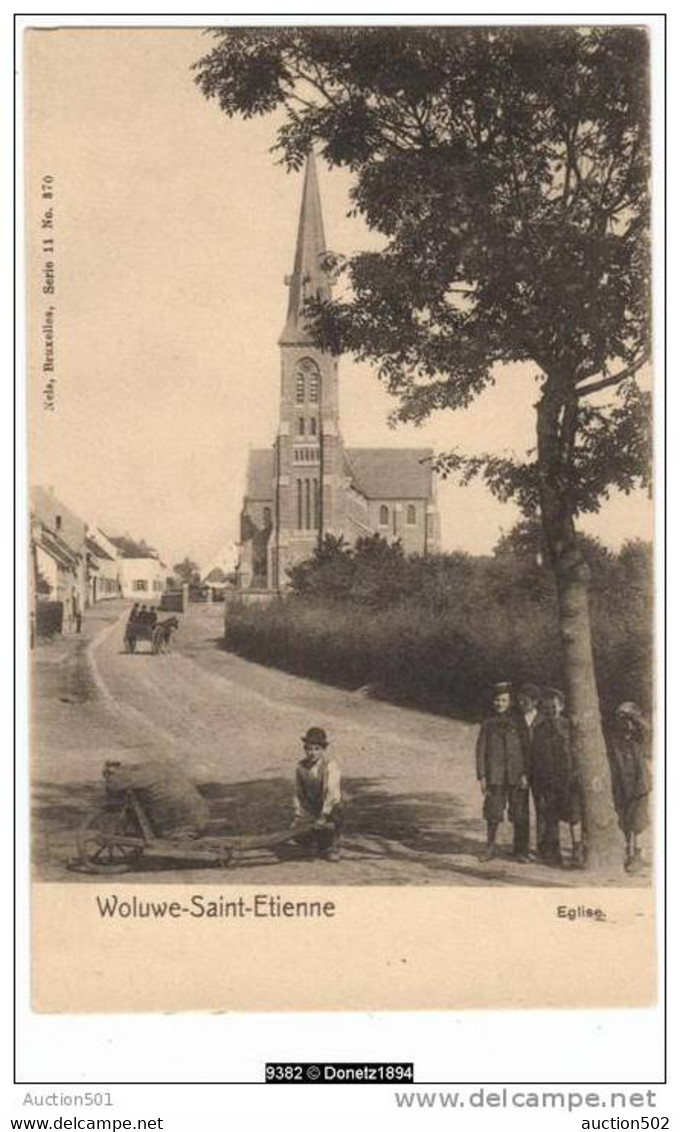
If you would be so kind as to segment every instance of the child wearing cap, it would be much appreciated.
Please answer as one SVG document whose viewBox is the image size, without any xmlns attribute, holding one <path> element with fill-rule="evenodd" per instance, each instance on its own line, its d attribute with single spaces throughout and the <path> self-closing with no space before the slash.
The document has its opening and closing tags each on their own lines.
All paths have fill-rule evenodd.
<svg viewBox="0 0 680 1132">
<path fill-rule="evenodd" d="M 575 868 L 583 868 L 585 863 L 582 833 L 582 799 L 579 780 L 572 756 L 570 726 L 564 715 L 565 698 L 562 692 L 555 688 L 546 688 L 543 693 L 541 718 L 535 729 L 531 777 L 537 817 L 537 846 L 539 858 L 548 864 L 561 865 L 560 822 L 569 824 L 571 839 L 571 865 Z"/>
<path fill-rule="evenodd" d="M 614 725 L 608 744 L 614 800 L 620 826 L 625 838 L 625 869 L 629 872 L 637 872 L 642 864 L 641 852 L 637 844 L 638 835 L 646 829 L 649 823 L 648 800 L 651 789 L 651 775 L 649 769 L 649 728 L 640 708 L 634 702 L 624 702 L 617 707 L 614 716 Z"/>
<path fill-rule="evenodd" d="M 482 722 L 476 746 L 476 771 L 483 797 L 483 815 L 487 824 L 487 846 L 480 860 L 487 861 L 495 857 L 497 831 L 504 818 L 506 810 L 513 825 L 513 855 L 518 862 L 528 862 L 529 838 L 528 776 L 527 756 L 516 716 L 511 711 L 511 685 L 501 682 L 493 687 L 492 715 Z"/>
<path fill-rule="evenodd" d="M 336 861 L 340 858 L 340 841 L 342 822 L 342 802 L 340 769 L 336 761 L 327 752 L 329 742 L 325 731 L 318 727 L 310 727 L 302 739 L 304 754 L 296 768 L 294 806 L 296 822 L 315 822 L 311 840 L 317 854 L 327 860 Z"/>
</svg>

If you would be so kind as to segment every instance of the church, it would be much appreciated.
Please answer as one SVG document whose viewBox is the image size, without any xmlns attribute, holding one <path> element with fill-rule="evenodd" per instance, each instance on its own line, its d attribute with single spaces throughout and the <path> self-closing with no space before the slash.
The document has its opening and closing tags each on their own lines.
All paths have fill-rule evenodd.
<svg viewBox="0 0 680 1132">
<path fill-rule="evenodd" d="M 316 347 L 304 318 L 304 305 L 310 297 L 330 298 L 330 281 L 323 267 L 326 248 L 319 190 L 313 155 L 307 157 L 293 271 L 286 281 L 289 289 L 287 317 L 279 342 L 281 354 L 280 401 L 278 426 L 272 447 L 250 451 L 241 519 L 239 587 L 275 591 L 287 587 L 287 568 L 311 556 L 326 533 L 343 537 L 350 544 L 377 533 L 392 541 L 400 540 L 406 553 L 427 554 L 439 549 L 439 521 L 430 448 L 351 448 L 344 445 L 340 423 L 338 359 Z"/>
</svg>

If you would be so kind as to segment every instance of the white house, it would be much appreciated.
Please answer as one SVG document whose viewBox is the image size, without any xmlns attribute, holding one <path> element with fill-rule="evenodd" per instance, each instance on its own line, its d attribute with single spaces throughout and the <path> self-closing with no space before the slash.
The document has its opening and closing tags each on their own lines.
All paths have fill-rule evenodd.
<svg viewBox="0 0 680 1132">
<path fill-rule="evenodd" d="M 95 523 L 90 523 L 87 529 L 86 541 L 90 595 L 91 604 L 121 596 L 120 571 L 121 556 L 119 550 Z"/>
<path fill-rule="evenodd" d="M 158 601 L 166 587 L 168 568 L 157 556 L 148 555 L 143 557 L 121 557 L 118 562 L 119 574 L 122 596 L 146 604 L 154 604 Z"/>
</svg>

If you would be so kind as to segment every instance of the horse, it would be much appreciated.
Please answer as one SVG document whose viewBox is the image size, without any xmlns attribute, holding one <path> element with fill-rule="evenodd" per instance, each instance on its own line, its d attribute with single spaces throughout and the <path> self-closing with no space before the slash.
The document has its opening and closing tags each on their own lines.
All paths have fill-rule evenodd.
<svg viewBox="0 0 680 1132">
<path fill-rule="evenodd" d="M 162 653 L 167 653 L 171 651 L 171 642 L 172 632 L 180 627 L 177 617 L 173 616 L 157 623 L 153 631 L 152 642 L 152 650 L 154 654 Z"/>
</svg>

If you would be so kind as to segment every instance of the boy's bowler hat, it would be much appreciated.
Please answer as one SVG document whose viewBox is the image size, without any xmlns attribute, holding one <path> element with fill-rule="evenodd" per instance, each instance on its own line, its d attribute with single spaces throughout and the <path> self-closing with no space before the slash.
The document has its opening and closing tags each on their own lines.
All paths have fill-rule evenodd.
<svg viewBox="0 0 680 1132">
<path fill-rule="evenodd" d="M 494 695 L 500 694 L 511 693 L 512 689 L 511 683 L 507 682 L 498 682 L 493 685 L 491 690 Z"/>
<path fill-rule="evenodd" d="M 314 745 L 324 747 L 324 748 L 328 746 L 328 740 L 324 729 L 317 727 L 310 727 L 302 738 L 304 745 Z"/>
<path fill-rule="evenodd" d="M 627 701 L 620 704 L 615 711 L 615 715 L 621 717 L 627 717 L 639 720 L 642 716 L 642 712 L 638 705 L 631 701 Z"/>
</svg>

